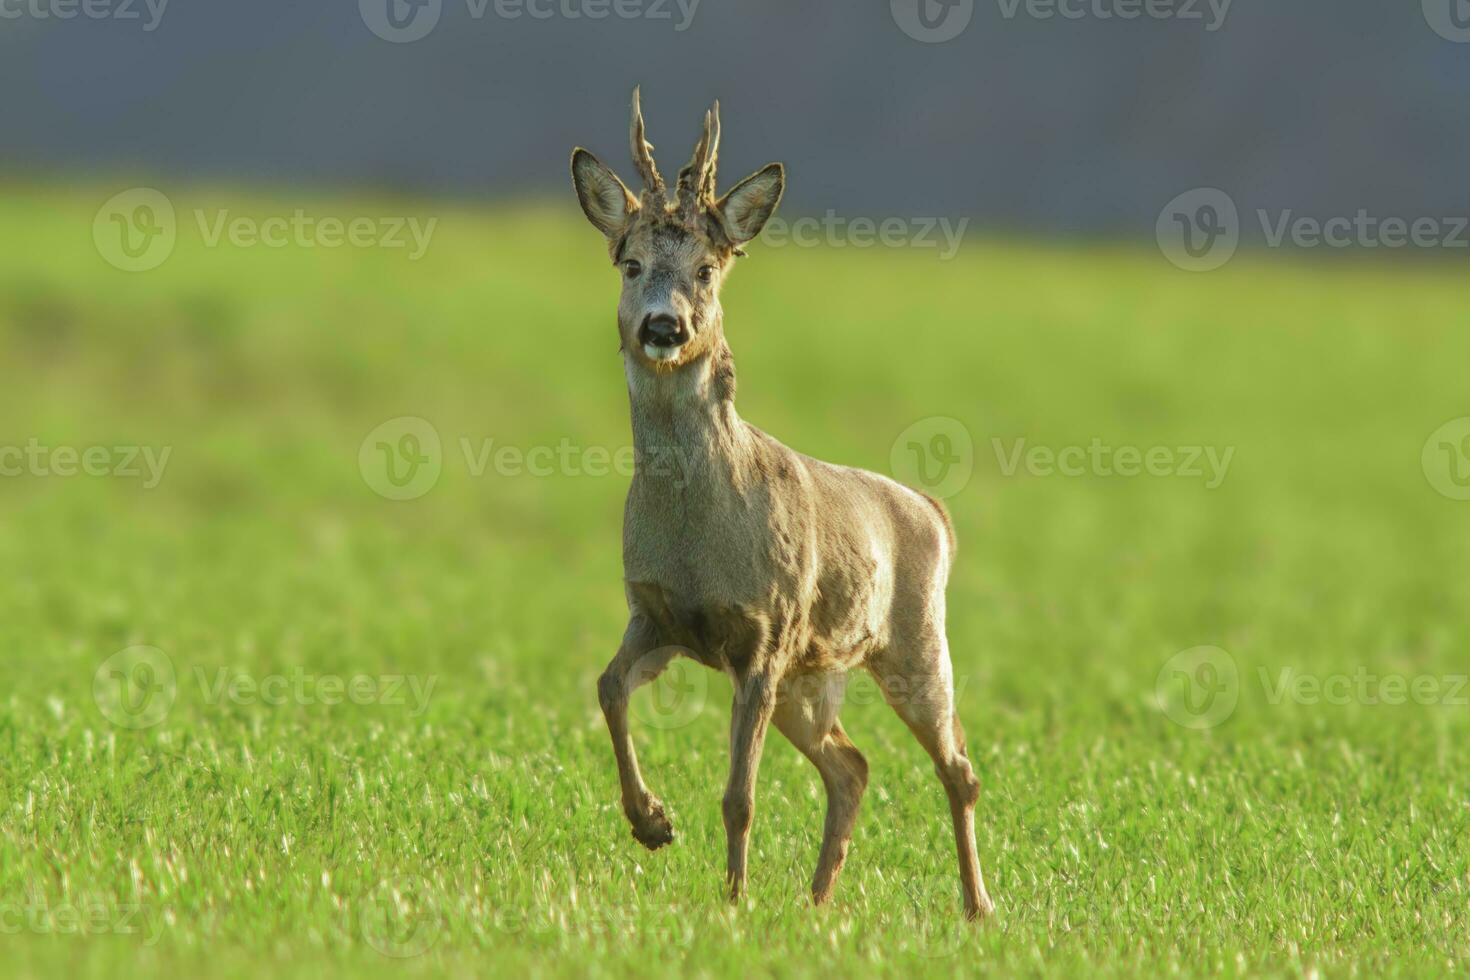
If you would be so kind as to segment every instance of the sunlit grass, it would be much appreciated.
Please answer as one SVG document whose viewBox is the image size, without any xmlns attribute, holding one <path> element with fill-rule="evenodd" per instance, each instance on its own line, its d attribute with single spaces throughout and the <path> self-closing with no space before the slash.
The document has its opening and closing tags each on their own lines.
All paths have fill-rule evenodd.
<svg viewBox="0 0 1470 980">
<path fill-rule="evenodd" d="M 20 975 L 413 975 L 1064 972 L 1418 972 L 1465 967 L 1470 927 L 1470 690 L 1448 690 L 1465 672 L 1467 504 L 1436 494 L 1419 465 L 1424 439 L 1446 420 L 1469 414 L 1470 311 L 1461 268 L 1300 263 L 1247 254 L 1209 275 L 1181 273 L 1150 249 L 975 243 L 947 263 L 930 251 L 751 249 L 724 296 L 745 415 L 803 452 L 886 471 L 896 435 L 929 415 L 960 419 L 974 442 L 974 478 L 949 501 L 962 538 L 949 609 L 962 715 L 984 787 L 978 840 L 1000 919 L 983 931 L 961 927 L 947 809 L 927 759 L 887 707 L 858 697 L 843 720 L 873 769 L 852 852 L 832 908 L 803 904 L 821 828 L 821 787 L 809 765 L 775 736 L 761 768 L 748 905 L 731 910 L 720 899 L 728 684 L 710 675 L 707 702 L 686 726 L 637 730 L 649 781 L 670 807 L 680 839 L 652 855 L 629 837 L 593 686 L 624 625 L 618 542 L 625 477 L 473 471 L 486 448 L 626 447 L 626 397 L 613 322 L 616 282 L 600 241 L 569 203 L 501 212 L 411 201 L 311 198 L 315 213 L 437 217 L 429 252 L 208 247 L 190 232 L 158 270 L 128 275 L 106 265 L 91 244 L 95 208 L 116 190 L 9 189 L 0 202 L 0 445 L 169 447 L 159 486 L 124 477 L 0 477 L 0 642 L 7 678 L 0 704 L 0 930 Z M 1026 445 L 1234 448 L 1217 490 L 1192 477 L 1005 474 L 995 449 Z M 428 419 L 443 441 L 442 476 L 422 498 L 385 501 L 358 470 L 366 434 L 401 415 Z M 1155 683 L 1171 655 L 1203 644 L 1224 648 L 1239 667 L 1238 705 L 1217 728 L 1191 731 L 1161 711 Z M 173 703 L 159 725 L 134 731 L 104 718 L 92 693 L 103 661 L 135 644 L 163 650 L 175 672 Z M 1443 681 L 1436 704 L 1310 703 L 1272 693 L 1283 669 L 1320 678 L 1363 671 Z M 174 192 L 178 210 L 287 213 L 301 201 Z M 370 704 L 322 692 L 360 675 L 376 686 Z M 401 704 L 382 689 L 405 677 Z"/>
</svg>

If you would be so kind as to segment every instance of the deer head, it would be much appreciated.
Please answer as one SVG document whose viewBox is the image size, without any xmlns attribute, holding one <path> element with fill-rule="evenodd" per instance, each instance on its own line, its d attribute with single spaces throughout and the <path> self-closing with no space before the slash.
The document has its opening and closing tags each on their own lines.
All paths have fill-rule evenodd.
<svg viewBox="0 0 1470 980">
<path fill-rule="evenodd" d="M 647 141 L 638 90 L 634 88 L 630 137 L 633 157 L 645 189 L 636 198 L 616 174 L 585 149 L 576 147 L 570 160 L 573 180 L 583 212 L 608 241 L 609 253 L 623 281 L 618 317 L 621 347 L 630 361 L 658 372 L 673 371 L 716 349 L 722 334 L 722 313 L 717 294 L 741 246 L 755 237 L 774 212 L 784 189 L 784 170 L 780 163 L 769 164 L 735 185 L 722 197 L 716 197 L 716 175 L 720 133 L 718 101 L 705 115 L 702 132 L 689 162 L 679 171 L 672 201 L 652 156 L 653 146 Z"/>
</svg>

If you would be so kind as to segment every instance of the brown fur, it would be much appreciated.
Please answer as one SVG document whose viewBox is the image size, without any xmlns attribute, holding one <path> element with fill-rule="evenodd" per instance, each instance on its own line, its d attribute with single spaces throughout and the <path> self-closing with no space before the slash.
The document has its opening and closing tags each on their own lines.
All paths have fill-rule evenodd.
<svg viewBox="0 0 1470 980">
<path fill-rule="evenodd" d="M 638 840 L 653 849 L 671 841 L 674 832 L 662 805 L 643 783 L 626 721 L 628 696 L 680 653 L 729 675 L 735 687 L 731 733 L 731 769 L 723 804 L 728 843 L 727 880 L 733 898 L 743 890 L 756 775 L 767 727 L 772 722 L 818 768 L 829 796 L 826 825 L 811 894 L 818 904 L 829 898 L 844 859 L 867 779 L 867 764 L 838 721 L 846 675 L 859 666 L 873 673 L 890 702 L 931 756 L 950 800 L 966 913 L 974 918 L 991 912 L 975 848 L 972 817 L 979 792 L 953 702 L 952 672 L 944 630 L 944 592 L 956 542 L 952 525 L 941 503 L 874 473 L 820 461 L 792 451 L 736 414 L 733 357 L 724 335 L 718 290 L 742 244 L 755 236 L 779 202 L 785 178 L 778 164 L 766 167 L 717 200 L 714 195 L 719 125 L 716 105 L 671 203 L 653 162 L 635 95 L 632 144 L 648 190 L 640 200 L 584 149 L 573 152 L 573 174 L 580 201 L 625 276 L 618 317 L 638 463 L 626 501 L 623 538 L 624 577 L 630 620 L 621 646 L 598 685 L 618 764 L 624 808 Z M 646 346 L 639 331 L 654 314 L 678 318 L 689 338 L 674 354 Z M 646 467 L 644 460 L 675 455 L 681 467 Z"/>
</svg>

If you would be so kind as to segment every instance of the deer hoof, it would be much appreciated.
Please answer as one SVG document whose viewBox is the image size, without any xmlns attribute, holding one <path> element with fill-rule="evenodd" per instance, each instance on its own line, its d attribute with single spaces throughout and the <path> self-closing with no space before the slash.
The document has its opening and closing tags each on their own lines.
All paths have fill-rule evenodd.
<svg viewBox="0 0 1470 980">
<path fill-rule="evenodd" d="M 992 921 L 995 916 L 995 905 L 988 895 L 983 893 L 980 897 L 980 903 L 976 906 L 967 905 L 965 911 L 965 918 L 970 921 L 983 923 Z"/>
<path fill-rule="evenodd" d="M 663 809 L 662 804 L 654 799 L 644 813 L 631 817 L 633 835 L 637 841 L 650 850 L 655 850 L 672 842 L 674 835 L 672 824 Z"/>
</svg>

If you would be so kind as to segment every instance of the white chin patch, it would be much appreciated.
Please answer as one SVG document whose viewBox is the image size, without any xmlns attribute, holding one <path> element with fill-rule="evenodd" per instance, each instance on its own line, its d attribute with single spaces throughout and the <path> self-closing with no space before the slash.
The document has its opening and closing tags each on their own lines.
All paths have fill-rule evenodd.
<svg viewBox="0 0 1470 980">
<path fill-rule="evenodd" d="M 659 347 L 645 342 L 643 349 L 646 356 L 656 362 L 668 362 L 676 360 L 679 356 L 683 345 L 672 347 Z"/>
</svg>

